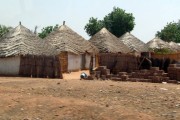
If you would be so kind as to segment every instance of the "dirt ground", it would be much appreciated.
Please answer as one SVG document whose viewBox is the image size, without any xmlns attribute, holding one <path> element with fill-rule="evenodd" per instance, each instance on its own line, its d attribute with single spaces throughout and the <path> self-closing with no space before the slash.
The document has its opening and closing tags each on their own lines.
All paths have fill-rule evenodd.
<svg viewBox="0 0 180 120">
<path fill-rule="evenodd" d="M 7 77 L 0 77 L 0 120 L 180 120 L 180 85 L 172 84 L 155 84 L 151 83 L 129 82 L 102 81 L 100 80 L 89 81 L 85 80 L 79 80 L 79 73 L 74 73 L 66 74 L 65 80 L 55 79 L 45 79 L 29 78 Z M 73 79 L 72 75 L 74 75 L 76 79 Z"/>
</svg>

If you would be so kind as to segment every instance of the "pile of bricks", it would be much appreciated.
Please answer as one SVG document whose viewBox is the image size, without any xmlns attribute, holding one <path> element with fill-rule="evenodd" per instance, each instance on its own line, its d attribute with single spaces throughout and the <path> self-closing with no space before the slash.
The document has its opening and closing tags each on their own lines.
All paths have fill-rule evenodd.
<svg viewBox="0 0 180 120">
<path fill-rule="evenodd" d="M 170 79 L 180 81 L 180 64 L 170 64 L 168 68 L 168 72 Z"/>
<path fill-rule="evenodd" d="M 167 73 L 163 73 L 165 72 L 163 70 L 159 70 L 159 68 L 157 67 L 153 67 L 149 70 L 139 70 L 131 73 L 123 72 L 119 72 L 119 75 L 116 77 L 112 77 L 111 81 L 112 80 L 119 81 L 125 81 L 140 82 L 145 82 L 160 83 L 165 82 L 172 83 L 176 83 L 176 80 L 170 80 L 170 78 L 169 78 Z M 116 79 L 119 78 L 121 79 Z"/>
<path fill-rule="evenodd" d="M 108 70 L 106 66 L 100 66 L 95 70 L 94 70 L 90 76 L 89 75 L 87 79 L 89 80 L 92 79 L 97 79 L 106 80 L 111 78 L 110 72 L 109 68 Z"/>
<path fill-rule="evenodd" d="M 159 70 L 159 67 L 153 67 L 149 70 L 143 70 L 137 71 L 132 73 L 132 77 L 131 75 L 129 81 L 137 82 L 136 81 L 141 82 L 145 82 L 160 83 L 164 82 L 171 83 L 175 83 L 178 81 L 174 80 L 170 80 L 169 76 L 168 78 L 168 73 L 166 73 L 162 70 Z"/>
<path fill-rule="evenodd" d="M 117 74 L 116 75 L 110 74 L 110 70 L 105 67 L 107 66 L 100 66 L 95 70 L 93 72 L 87 79 L 90 80 L 99 79 L 103 80 L 107 80 L 122 81 L 140 82 L 144 82 L 159 83 L 165 82 L 170 83 L 177 83 L 177 80 L 179 80 L 180 76 L 180 68 L 175 65 L 170 65 L 169 70 L 169 74 L 164 72 L 163 70 L 159 70 L 159 67 L 151 67 L 151 69 L 149 70 L 143 69 L 145 70 L 137 70 L 134 72 L 129 73 L 125 72 L 120 72 Z M 175 79 L 176 77 L 177 79 Z"/>
</svg>

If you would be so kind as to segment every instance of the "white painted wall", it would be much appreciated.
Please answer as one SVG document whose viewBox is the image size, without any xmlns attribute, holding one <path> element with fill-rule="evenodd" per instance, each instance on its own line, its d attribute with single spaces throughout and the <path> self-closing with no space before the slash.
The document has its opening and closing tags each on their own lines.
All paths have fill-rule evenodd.
<svg viewBox="0 0 180 120">
<path fill-rule="evenodd" d="M 68 53 L 68 71 L 74 71 L 82 69 L 81 68 L 82 62 L 81 64 L 82 60 L 82 55 L 78 55 L 70 53 Z"/>
<path fill-rule="evenodd" d="M 20 57 L 18 56 L 16 57 L 2 58 L 0 58 L 0 74 L 3 75 L 18 75 L 19 74 L 20 62 Z"/>
<path fill-rule="evenodd" d="M 89 69 L 91 57 L 92 56 L 88 54 L 87 53 L 85 58 L 86 60 L 85 68 L 88 69 Z"/>
</svg>

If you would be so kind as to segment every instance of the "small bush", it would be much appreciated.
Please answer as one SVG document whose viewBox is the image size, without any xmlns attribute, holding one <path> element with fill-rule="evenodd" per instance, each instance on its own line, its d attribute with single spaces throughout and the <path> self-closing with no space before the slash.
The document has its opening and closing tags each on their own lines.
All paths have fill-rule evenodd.
<svg viewBox="0 0 180 120">
<path fill-rule="evenodd" d="M 149 50 L 152 51 L 157 54 L 168 54 L 173 53 L 173 51 L 167 48 L 163 48 L 159 49 L 156 48 L 156 49 L 151 50 L 153 49 Z"/>
</svg>

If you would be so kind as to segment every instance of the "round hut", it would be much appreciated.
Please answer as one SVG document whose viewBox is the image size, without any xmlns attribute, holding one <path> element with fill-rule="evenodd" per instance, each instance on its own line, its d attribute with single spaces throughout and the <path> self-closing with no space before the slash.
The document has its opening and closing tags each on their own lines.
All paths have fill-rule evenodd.
<svg viewBox="0 0 180 120">
<path fill-rule="evenodd" d="M 89 41 L 99 49 L 99 65 L 102 66 L 106 66 L 110 71 L 110 73 L 117 74 L 115 73 L 122 72 L 132 71 L 135 70 L 137 67 L 137 61 L 136 56 L 130 53 L 131 51 L 126 45 L 115 36 L 111 33 L 105 28 L 102 28 L 100 31 L 93 36 L 91 37 Z"/>
<path fill-rule="evenodd" d="M 176 43 L 172 41 L 170 42 L 169 43 L 170 47 L 172 48 L 174 52 L 180 52 L 180 46 Z"/>
<path fill-rule="evenodd" d="M 37 56 L 42 55 L 40 56 L 47 55 L 51 55 L 56 54 L 56 51 L 49 45 L 38 37 L 28 29 L 21 24 L 21 21 L 18 26 L 12 29 L 5 35 L 1 38 L 0 39 L 0 74 L 2 75 L 15 76 L 19 75 L 20 70 L 20 66 L 23 61 L 22 56 L 27 56 L 25 55 L 32 56 Z M 31 62 L 30 58 L 29 61 L 30 62 Z M 28 64 L 30 64 L 29 62 Z M 29 74 L 31 74 L 30 72 Z"/>
<path fill-rule="evenodd" d="M 128 32 L 126 33 L 119 38 L 119 40 L 123 42 L 131 51 L 132 52 L 136 52 L 140 53 L 143 52 L 147 52 L 148 50 L 148 48 L 144 42 L 143 42 L 139 39 L 130 33 Z"/>
<path fill-rule="evenodd" d="M 130 52 L 130 50 L 123 42 L 118 40 L 118 38 L 111 33 L 105 28 L 102 28 L 100 31 L 90 38 L 89 42 L 93 43 L 92 44 L 98 48 L 100 53 L 126 53 Z"/>
<path fill-rule="evenodd" d="M 65 26 L 65 21 L 62 26 L 55 30 L 51 33 L 45 38 L 48 43 L 52 45 L 57 51 L 58 52 L 61 63 L 61 68 L 62 72 L 66 72 L 77 71 L 83 69 L 89 69 L 91 60 L 92 58 L 90 57 L 95 56 L 95 55 L 98 51 L 98 49 L 96 47 L 86 40 L 81 36 L 66 25 Z"/>
<path fill-rule="evenodd" d="M 154 50 L 159 49 L 159 50 L 166 49 L 171 51 L 172 49 L 170 45 L 166 42 L 157 37 L 156 37 L 150 41 L 146 44 L 148 46 L 149 50 L 153 52 Z"/>
</svg>

